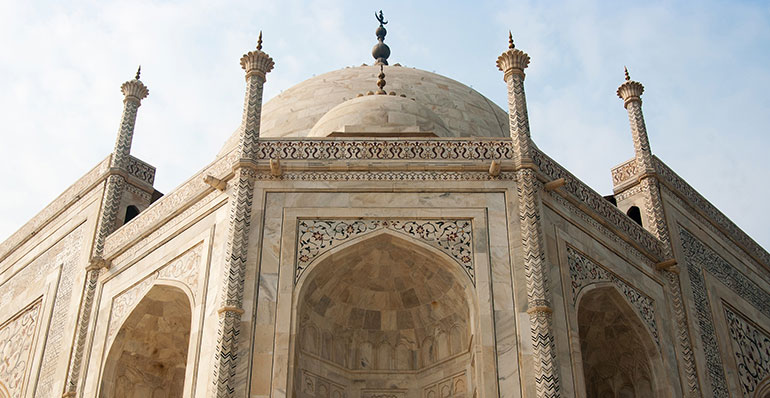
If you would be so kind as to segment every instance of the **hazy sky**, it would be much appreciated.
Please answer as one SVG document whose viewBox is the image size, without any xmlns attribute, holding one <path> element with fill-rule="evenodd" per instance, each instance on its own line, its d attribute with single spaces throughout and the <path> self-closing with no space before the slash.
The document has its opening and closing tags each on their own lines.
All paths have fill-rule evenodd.
<svg viewBox="0 0 770 398">
<path fill-rule="evenodd" d="M 603 195 L 611 192 L 610 168 L 633 156 L 627 115 L 615 93 L 627 64 L 633 79 L 645 84 L 644 111 L 653 152 L 767 249 L 770 245 L 768 154 L 770 147 L 770 3 L 763 1 L 635 2 L 573 1 L 446 2 L 432 1 L 343 2 L 275 1 L 7 1 L 0 1 L 0 121 L 3 127 L 0 148 L 0 240 L 5 239 L 112 150 L 123 104 L 119 86 L 134 75 L 137 65 L 142 64 L 142 80 L 151 90 L 139 111 L 132 154 L 158 167 L 155 187 L 166 194 L 210 161 L 239 123 L 245 87 L 239 57 L 254 47 L 258 30 L 264 30 L 264 48 L 277 63 L 266 84 L 265 100 L 313 75 L 371 61 L 376 23 L 373 12 L 382 8 L 389 22 L 386 42 L 392 50 L 391 62 L 436 72 L 470 85 L 506 110 L 506 89 L 494 60 L 506 48 L 508 29 L 512 30 L 518 47 L 531 55 L 526 84 L 532 135 L 538 146 Z"/>
</svg>

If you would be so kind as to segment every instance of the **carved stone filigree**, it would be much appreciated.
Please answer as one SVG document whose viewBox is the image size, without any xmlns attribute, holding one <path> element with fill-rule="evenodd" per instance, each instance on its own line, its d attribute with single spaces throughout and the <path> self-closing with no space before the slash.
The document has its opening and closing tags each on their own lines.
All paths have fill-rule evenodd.
<svg viewBox="0 0 770 398">
<path fill-rule="evenodd" d="M 0 327 L 0 381 L 6 386 L 11 398 L 21 397 L 24 387 L 24 381 L 27 375 L 31 362 L 32 349 L 41 303 L 39 300 L 25 309 Z"/>
<path fill-rule="evenodd" d="M 344 386 L 335 382 L 303 369 L 301 385 L 294 387 L 299 391 L 303 392 L 303 396 L 317 398 L 347 398 L 347 393 Z"/>
<path fill-rule="evenodd" d="M 139 159 L 129 155 L 129 160 L 126 169 L 129 174 L 147 183 L 151 186 L 153 185 L 155 176 L 156 169 L 152 166 L 147 163 L 142 161 Z"/>
<path fill-rule="evenodd" d="M 299 280 L 303 272 L 314 259 L 334 247 L 352 238 L 364 235 L 383 228 L 418 239 L 445 252 L 458 262 L 474 284 L 475 274 L 473 264 L 473 254 L 472 227 L 470 219 L 438 219 L 434 220 L 422 219 L 415 220 L 401 219 L 380 220 L 376 219 L 337 219 L 325 220 L 299 219 L 298 224 L 298 233 L 296 253 L 295 283 Z"/>
<path fill-rule="evenodd" d="M 567 256 L 571 281 L 572 301 L 573 307 L 581 290 L 587 286 L 599 282 L 609 282 L 616 286 L 630 304 L 637 312 L 660 349 L 659 335 L 656 322 L 655 315 L 654 301 L 637 289 L 621 279 L 616 275 L 585 256 L 570 246 L 567 246 Z"/>
<path fill-rule="evenodd" d="M 637 163 L 635 158 L 633 158 L 617 166 L 611 170 L 612 180 L 615 187 L 629 180 L 633 177 L 637 175 Z"/>
<path fill-rule="evenodd" d="M 447 139 L 427 139 L 423 140 L 407 139 L 388 140 L 378 139 L 335 140 L 323 139 L 261 139 L 258 145 L 257 156 L 261 159 L 304 160 L 422 160 L 430 161 L 441 160 L 489 160 L 512 159 L 513 155 L 510 140 L 493 139 L 487 140 L 479 139 L 469 140 Z"/>
<path fill-rule="evenodd" d="M 756 326 L 740 313 L 725 305 L 724 307 L 725 315 L 731 339 L 732 352 L 736 362 L 743 396 L 747 398 L 755 397 L 754 393 L 758 386 L 770 373 L 770 334 Z"/>
<path fill-rule="evenodd" d="M 688 231 L 680 226 L 679 233 L 688 274 L 693 294 L 693 299 L 704 352 L 706 359 L 706 372 L 714 397 L 729 397 L 727 382 L 714 328 L 711 305 L 708 298 L 707 289 L 702 270 L 706 271 L 770 319 L 770 294 L 765 291 L 718 255 Z"/>
</svg>

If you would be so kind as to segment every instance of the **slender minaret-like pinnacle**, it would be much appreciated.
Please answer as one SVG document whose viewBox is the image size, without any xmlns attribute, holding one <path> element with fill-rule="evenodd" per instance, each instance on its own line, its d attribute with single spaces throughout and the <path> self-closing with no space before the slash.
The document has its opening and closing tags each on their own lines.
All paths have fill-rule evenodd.
<svg viewBox="0 0 770 398">
<path fill-rule="evenodd" d="M 687 397 L 700 397 L 701 395 L 693 351 L 693 345 L 689 333 L 688 320 L 682 307 L 684 301 L 678 269 L 671 241 L 660 184 L 658 180 L 642 111 L 642 103 L 641 96 L 645 90 L 641 83 L 631 80 L 628 68 L 624 67 L 624 81 L 617 90 L 617 95 L 622 99 L 628 114 L 631 130 L 635 153 L 636 171 L 639 183 L 638 187 L 643 199 L 644 212 L 646 219 L 645 228 L 662 242 L 664 246 L 664 260 L 656 265 L 656 269 L 662 272 L 666 279 L 668 294 L 673 305 L 676 324 L 676 334 L 678 342 L 675 346 L 677 356 L 681 358 L 687 380 Z"/>
<path fill-rule="evenodd" d="M 372 49 L 372 55 L 375 59 L 375 65 L 379 64 L 384 65 L 389 65 L 387 60 L 390 55 L 390 48 L 384 42 L 387 31 L 384 25 L 388 23 L 386 20 L 385 22 L 382 10 L 380 10 L 379 13 L 375 13 L 375 16 L 379 23 L 379 25 L 375 32 L 378 42 Z"/>
<path fill-rule="evenodd" d="M 531 153 L 530 131 L 524 86 L 525 75 L 524 71 L 530 62 L 530 57 L 524 52 L 515 48 L 512 36 L 509 31 L 509 49 L 498 57 L 496 64 L 499 69 L 504 72 L 504 79 L 508 88 L 509 119 L 510 125 L 510 134 L 514 144 L 515 158 L 516 163 L 531 163 Z"/>
<path fill-rule="evenodd" d="M 83 351 L 93 304 L 93 300 L 97 285 L 97 281 L 103 269 L 108 268 L 109 264 L 103 257 L 105 238 L 117 228 L 117 217 L 124 188 L 127 183 L 124 176 L 128 169 L 133 134 L 138 110 L 142 100 L 149 94 L 149 89 L 139 80 L 141 67 L 137 71 L 134 79 L 121 84 L 121 90 L 124 96 L 124 107 L 113 153 L 111 159 L 111 171 L 106 181 L 95 235 L 88 266 L 86 268 L 86 283 L 83 290 L 81 303 L 73 348 L 64 386 L 63 397 L 72 397 L 77 396 L 81 370 L 83 361 Z"/>
<path fill-rule="evenodd" d="M 240 64 L 245 71 L 246 89 L 240 138 L 238 147 L 240 158 L 244 159 L 256 160 L 256 155 L 257 141 L 259 137 L 263 90 L 263 86 L 266 80 L 266 75 L 274 68 L 274 61 L 268 54 L 262 51 L 262 33 L 260 30 L 256 50 L 248 52 L 241 57 Z"/>
<path fill-rule="evenodd" d="M 224 264 L 220 297 L 217 345 L 214 354 L 214 375 L 213 396 L 220 397 L 244 396 L 245 392 L 242 382 L 247 379 L 247 366 L 238 354 L 238 339 L 241 332 L 241 317 L 244 312 L 243 299 L 251 220 L 252 205 L 259 158 L 258 151 L 263 90 L 267 75 L 274 67 L 273 59 L 266 53 L 262 51 L 262 33 L 260 32 L 256 49 L 243 55 L 239 62 L 245 72 L 246 86 L 242 123 L 239 133 L 238 158 L 233 167 L 233 177 L 229 183 L 229 223 Z"/>
<path fill-rule="evenodd" d="M 543 186 L 537 177 L 537 168 L 533 161 L 535 148 L 531 140 L 524 86 L 525 70 L 531 59 L 525 52 L 515 48 L 512 36 L 509 31 L 509 48 L 499 56 L 496 63 L 499 69 L 503 72 L 508 91 L 509 117 L 510 132 L 512 143 L 519 211 L 522 256 L 527 284 L 527 312 L 530 318 L 530 332 L 532 348 L 531 361 L 534 367 L 537 397 L 545 398 L 560 397 L 560 377 L 555 344 L 552 317 L 553 312 L 548 282 L 549 267 L 546 260 L 542 221 L 542 205 L 540 196 Z"/>
<path fill-rule="evenodd" d="M 124 96 L 124 108 L 113 154 L 111 165 L 114 168 L 126 168 L 131 147 L 138 107 L 141 106 L 141 101 L 148 96 L 149 92 L 148 88 L 139 80 L 141 70 L 140 66 L 134 79 L 127 81 L 121 85 L 121 90 Z"/>
<path fill-rule="evenodd" d="M 652 154 L 642 111 L 642 103 L 641 96 L 644 91 L 644 87 L 641 83 L 631 80 L 628 69 L 624 66 L 625 80 L 617 90 L 617 94 L 624 102 L 624 106 L 627 110 L 634 144 L 636 163 L 640 170 L 646 173 L 654 173 L 654 166 L 652 162 Z"/>
</svg>

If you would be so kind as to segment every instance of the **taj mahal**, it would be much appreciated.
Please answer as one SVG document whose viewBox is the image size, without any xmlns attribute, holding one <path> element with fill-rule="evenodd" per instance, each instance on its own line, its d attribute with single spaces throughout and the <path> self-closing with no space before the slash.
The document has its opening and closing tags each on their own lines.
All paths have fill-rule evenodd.
<svg viewBox="0 0 770 398">
<path fill-rule="evenodd" d="M 601 196 L 536 146 L 538 126 L 530 126 L 525 92 L 526 44 L 500 38 L 501 55 L 495 60 L 509 102 L 504 110 L 470 87 L 447 77 L 391 62 L 383 13 L 378 13 L 372 64 L 331 71 L 297 84 L 263 104 L 263 86 L 275 64 L 260 33 L 256 48 L 239 58 L 246 80 L 242 121 L 215 158 L 178 187 L 163 195 L 154 188 L 155 168 L 130 153 L 141 101 L 150 94 L 139 73 L 120 87 L 125 98 L 114 150 L 0 245 L 0 398 L 37 397 L 461 398 L 524 397 L 727 397 L 770 398 L 770 255 L 653 153 L 642 110 L 643 84 L 619 73 L 617 112 L 627 112 L 633 156 L 612 169 L 613 195 Z"/>
</svg>

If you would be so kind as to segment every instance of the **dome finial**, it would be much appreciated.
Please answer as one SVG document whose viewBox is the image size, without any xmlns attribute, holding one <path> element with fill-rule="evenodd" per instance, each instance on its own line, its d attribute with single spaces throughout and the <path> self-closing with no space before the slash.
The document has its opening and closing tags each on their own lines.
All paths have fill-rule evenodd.
<svg viewBox="0 0 770 398">
<path fill-rule="evenodd" d="M 139 66 L 136 73 L 135 78 L 135 80 L 139 80 L 140 78 L 141 69 L 141 65 L 139 65 Z"/>
<path fill-rule="evenodd" d="M 509 49 L 514 49 L 515 47 L 513 40 L 511 31 L 509 29 Z"/>
<path fill-rule="evenodd" d="M 375 59 L 375 65 L 377 64 L 388 65 L 387 59 L 390 54 L 390 50 L 388 46 L 384 42 L 387 31 L 384 26 L 384 25 L 388 23 L 384 18 L 382 10 L 375 12 L 375 16 L 379 24 L 379 25 L 375 32 L 378 40 L 378 43 L 373 47 L 372 54 Z"/>
<path fill-rule="evenodd" d="M 626 81 L 630 81 L 630 77 L 629 72 L 626 66 L 624 66 L 625 79 Z"/>
<path fill-rule="evenodd" d="M 260 30 L 258 37 L 257 47 L 256 48 L 261 51 L 262 49 L 262 31 Z"/>
</svg>

